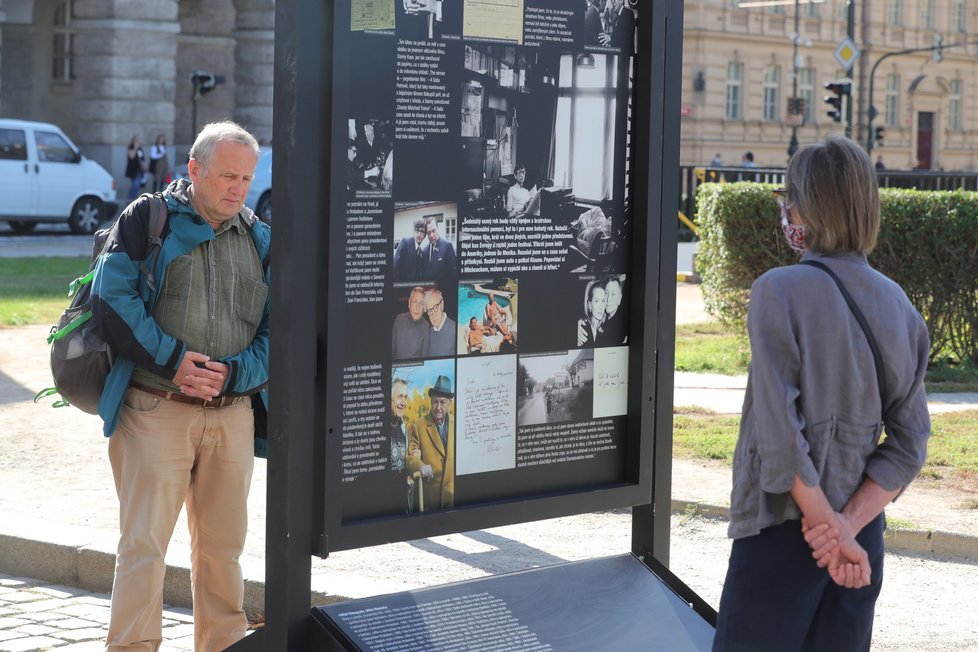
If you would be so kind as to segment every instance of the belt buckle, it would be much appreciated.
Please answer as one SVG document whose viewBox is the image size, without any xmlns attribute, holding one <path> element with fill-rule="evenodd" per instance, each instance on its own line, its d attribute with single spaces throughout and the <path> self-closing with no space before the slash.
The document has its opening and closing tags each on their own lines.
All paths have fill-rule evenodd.
<svg viewBox="0 0 978 652">
<path fill-rule="evenodd" d="M 204 399 L 201 405 L 205 409 L 215 409 L 223 406 L 221 404 L 223 397 L 216 397 L 213 399 Z"/>
</svg>

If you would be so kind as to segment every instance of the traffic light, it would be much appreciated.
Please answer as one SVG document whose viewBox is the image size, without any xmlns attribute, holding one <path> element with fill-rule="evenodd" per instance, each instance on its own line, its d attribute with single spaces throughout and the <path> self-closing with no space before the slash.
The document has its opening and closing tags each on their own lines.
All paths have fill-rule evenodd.
<svg viewBox="0 0 978 652">
<path fill-rule="evenodd" d="M 940 63 L 943 58 L 943 36 L 939 34 L 935 33 L 933 37 L 933 53 L 932 58 L 935 63 Z"/>
<path fill-rule="evenodd" d="M 833 109 L 826 113 L 830 117 L 836 122 L 841 122 L 843 117 L 843 98 L 849 96 L 851 89 L 851 83 L 847 81 L 835 81 L 827 82 L 824 86 L 829 91 L 829 95 L 824 96 L 824 101 Z"/>
<path fill-rule="evenodd" d="M 881 147 L 883 144 L 884 131 L 884 127 L 880 126 L 874 128 L 874 139 L 876 147 Z"/>
<path fill-rule="evenodd" d="M 191 75 L 191 79 L 196 95 L 204 95 L 213 90 L 216 86 L 225 82 L 224 76 L 200 71 L 194 71 Z"/>
</svg>

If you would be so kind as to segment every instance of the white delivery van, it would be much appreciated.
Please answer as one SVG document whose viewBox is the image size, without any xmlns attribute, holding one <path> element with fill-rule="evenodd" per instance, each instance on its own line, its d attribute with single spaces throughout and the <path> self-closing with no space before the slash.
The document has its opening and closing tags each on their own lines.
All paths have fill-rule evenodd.
<svg viewBox="0 0 978 652">
<path fill-rule="evenodd" d="M 6 119 L 0 119 L 0 219 L 5 219 L 14 231 L 25 234 L 42 222 L 67 222 L 72 232 L 79 234 L 92 234 L 101 223 L 113 216 L 117 207 L 115 182 L 111 175 L 97 163 L 82 156 L 77 148 L 57 126 L 45 123 Z"/>
</svg>

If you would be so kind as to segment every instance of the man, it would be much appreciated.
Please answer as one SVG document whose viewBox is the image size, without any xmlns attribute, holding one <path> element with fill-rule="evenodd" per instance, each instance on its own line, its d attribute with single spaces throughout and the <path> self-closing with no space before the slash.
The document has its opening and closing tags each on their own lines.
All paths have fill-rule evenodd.
<svg viewBox="0 0 978 652">
<path fill-rule="evenodd" d="M 605 33 L 601 34 L 601 40 L 603 45 L 632 52 L 634 48 L 634 27 L 635 23 L 634 14 L 630 8 L 625 6 L 624 0 L 613 0 L 615 15 L 613 27 L 610 33 Z"/>
<path fill-rule="evenodd" d="M 412 511 L 414 484 L 413 480 L 407 476 L 406 465 L 408 438 L 407 425 L 405 421 L 405 416 L 409 400 L 407 381 L 401 378 L 394 378 L 392 385 L 390 427 L 390 463 L 393 474 L 392 485 L 392 491 L 398 493 L 405 502 L 401 503 L 400 510 L 408 512 Z"/>
<path fill-rule="evenodd" d="M 598 8 L 598 4 L 599 0 L 587 0 L 587 7 L 585 15 L 585 46 L 596 46 L 601 45 L 602 29 L 600 12 Z"/>
<path fill-rule="evenodd" d="M 408 311 L 397 315 L 392 326 L 392 354 L 394 360 L 421 358 L 427 356 L 430 331 L 430 325 L 423 319 L 425 308 L 424 295 L 424 287 L 414 287 L 408 299 Z"/>
<path fill-rule="evenodd" d="M 431 325 L 431 330 L 429 334 L 428 357 L 444 357 L 456 355 L 457 345 L 456 322 L 448 317 L 444 309 L 445 304 L 441 291 L 435 287 L 424 291 L 425 312 Z"/>
<path fill-rule="evenodd" d="M 429 390 L 430 410 L 426 416 L 412 423 L 409 429 L 407 468 L 410 474 L 420 473 L 423 484 L 423 501 L 424 511 L 454 507 L 454 467 L 455 443 L 453 418 L 450 413 L 453 394 L 451 382 L 447 376 L 440 375 Z"/>
<path fill-rule="evenodd" d="M 524 187 L 526 172 L 525 166 L 519 165 L 514 173 L 515 183 L 508 189 L 506 199 L 506 209 L 510 217 L 515 217 L 525 214 L 530 201 L 537 191 L 535 186 L 531 191 Z"/>
<path fill-rule="evenodd" d="M 438 279 L 456 274 L 456 254 L 451 243 L 440 238 L 438 226 L 436 218 L 431 217 L 426 220 L 426 232 L 429 242 L 429 246 L 423 270 L 423 276 L 427 279 Z"/>
<path fill-rule="evenodd" d="M 161 611 L 166 549 L 182 505 L 186 505 L 190 535 L 196 650 L 221 650 L 245 636 L 247 624 L 243 604 L 243 579 L 239 561 L 247 530 L 247 499 L 252 477 L 255 415 L 263 410 L 268 374 L 268 278 L 269 227 L 243 206 L 259 155 L 258 142 L 232 121 L 205 125 L 191 148 L 187 179 L 175 182 L 162 194 L 169 214 L 161 251 L 152 263 L 156 286 L 147 288 L 140 267 L 146 255 L 149 202 L 144 196 L 124 209 L 96 265 L 93 286 L 93 320 L 116 356 L 99 404 L 120 507 L 120 533 L 106 650 L 157 650 L 161 641 Z"/>
<path fill-rule="evenodd" d="M 418 280 L 421 276 L 428 247 L 426 239 L 426 222 L 422 217 L 414 221 L 414 237 L 406 237 L 401 239 L 394 253 L 393 264 L 393 275 L 395 280 Z"/>
</svg>

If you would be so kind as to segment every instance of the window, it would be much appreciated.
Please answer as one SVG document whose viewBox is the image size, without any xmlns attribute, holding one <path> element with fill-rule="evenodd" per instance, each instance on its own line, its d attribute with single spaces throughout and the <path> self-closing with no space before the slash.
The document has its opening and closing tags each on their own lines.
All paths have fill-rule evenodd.
<svg viewBox="0 0 978 652">
<path fill-rule="evenodd" d="M 598 201 L 611 197 L 611 182 L 608 170 L 613 169 L 612 159 L 614 155 L 616 106 L 615 92 L 618 56 L 594 54 L 593 66 L 575 65 L 575 55 L 566 54 L 562 56 L 560 83 L 557 100 L 554 141 L 554 181 L 563 187 L 573 187 L 576 196 L 587 200 Z"/>
<path fill-rule="evenodd" d="M 25 131 L 17 129 L 0 129 L 0 160 L 27 160 Z"/>
<path fill-rule="evenodd" d="M 953 0 L 951 7 L 951 19 L 952 23 L 951 28 L 959 32 L 966 32 L 966 18 L 964 0 Z"/>
<path fill-rule="evenodd" d="M 71 163 L 75 162 L 75 152 L 59 134 L 51 132 L 38 131 L 34 133 L 39 162 L 52 162 Z"/>
<path fill-rule="evenodd" d="M 899 98 L 900 76 L 895 74 L 891 74 L 886 77 L 885 106 L 884 118 L 887 126 L 898 126 L 899 116 Z"/>
<path fill-rule="evenodd" d="M 815 82 L 815 72 L 813 68 L 803 68 L 799 69 L 798 96 L 803 99 L 805 105 L 804 112 L 804 120 L 806 124 L 811 124 L 814 120 L 814 102 L 815 96 L 814 92 Z"/>
<path fill-rule="evenodd" d="M 814 3 L 809 3 L 805 5 L 805 17 L 819 17 L 819 5 Z"/>
<path fill-rule="evenodd" d="M 73 59 L 74 49 L 74 35 L 71 28 L 73 5 L 73 0 L 66 0 L 57 4 L 55 8 L 53 22 L 53 41 L 52 80 L 57 81 L 70 81 L 74 79 Z"/>
<path fill-rule="evenodd" d="M 933 29 L 934 25 L 934 0 L 921 0 L 921 26 L 925 29 Z"/>
<path fill-rule="evenodd" d="M 726 105 L 725 114 L 727 119 L 734 120 L 738 120 L 742 118 L 742 93 L 743 71 L 743 64 L 738 62 L 730 62 L 727 66 L 726 93 Z"/>
<path fill-rule="evenodd" d="M 892 26 L 902 26 L 903 22 L 902 20 L 903 14 L 903 4 L 902 0 L 889 0 L 888 6 L 887 17 L 888 24 Z"/>
<path fill-rule="evenodd" d="M 962 79 L 952 79 L 950 83 L 950 88 L 948 112 L 949 129 L 956 130 L 962 129 L 961 103 L 962 97 Z"/>
<path fill-rule="evenodd" d="M 770 122 L 778 121 L 780 117 L 779 95 L 780 85 L 780 66 L 773 66 L 766 67 L 764 77 L 763 102 L 763 120 Z"/>
</svg>

